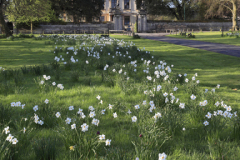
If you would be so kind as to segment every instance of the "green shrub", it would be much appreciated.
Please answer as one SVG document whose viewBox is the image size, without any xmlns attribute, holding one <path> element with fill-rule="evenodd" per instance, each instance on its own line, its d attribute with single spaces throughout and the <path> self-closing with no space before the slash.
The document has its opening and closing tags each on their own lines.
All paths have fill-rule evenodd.
<svg viewBox="0 0 240 160">
<path fill-rule="evenodd" d="M 0 37 L 1 39 L 6 38 L 7 38 L 5 34 L 1 34 Z"/>
<path fill-rule="evenodd" d="M 186 34 L 188 33 L 184 32 L 185 33 L 181 32 L 180 31 L 180 36 L 185 36 L 186 38 Z"/>
<path fill-rule="evenodd" d="M 20 34 L 17 35 L 18 38 L 33 38 L 35 36 L 32 34 L 29 35 L 20 33 Z"/>
<path fill-rule="evenodd" d="M 195 38 L 195 35 L 194 35 L 190 33 L 190 35 L 189 33 L 187 37 L 190 38 Z"/>
</svg>

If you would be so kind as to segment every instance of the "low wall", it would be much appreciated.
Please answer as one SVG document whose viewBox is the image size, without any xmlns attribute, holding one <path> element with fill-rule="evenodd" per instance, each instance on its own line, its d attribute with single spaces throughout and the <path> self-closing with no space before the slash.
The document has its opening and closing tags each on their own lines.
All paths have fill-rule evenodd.
<svg viewBox="0 0 240 160">
<path fill-rule="evenodd" d="M 232 22 L 216 22 L 202 23 L 198 22 L 196 23 L 178 22 L 147 22 L 148 32 L 153 32 L 151 31 L 158 32 L 166 32 L 165 28 L 166 29 L 184 30 L 186 31 L 187 29 L 189 30 L 200 31 L 198 30 L 206 31 L 210 31 L 212 28 L 212 31 L 219 31 L 223 26 L 223 30 L 225 31 L 229 31 L 229 28 L 230 30 L 232 26 Z"/>
<path fill-rule="evenodd" d="M 107 33 L 109 27 L 109 30 L 113 29 L 114 27 L 112 23 L 109 24 L 90 24 L 72 25 L 40 25 L 42 31 L 44 31 L 44 33 L 49 33 L 53 32 L 58 33 L 63 33 L 63 30 L 65 34 L 82 33 Z"/>
<path fill-rule="evenodd" d="M 113 23 L 108 23 L 110 24 L 84 24 L 76 25 L 72 24 L 64 25 L 40 25 L 40 27 L 36 29 L 33 30 L 33 33 L 36 34 L 43 34 L 41 33 L 48 34 L 64 34 L 62 33 L 69 34 L 77 34 L 86 33 L 90 34 L 94 33 L 99 34 L 97 33 L 105 34 L 103 33 L 107 34 L 108 32 L 108 27 L 110 31 L 114 29 L 114 27 Z M 30 30 L 23 29 L 19 29 L 18 32 L 18 33 L 22 33 L 26 34 L 30 33 Z"/>
<path fill-rule="evenodd" d="M 147 22 L 147 32 L 166 32 L 166 29 L 173 29 L 181 31 L 182 30 L 186 31 L 186 30 L 190 31 L 194 30 L 195 31 L 201 31 L 199 30 L 206 31 L 210 31 L 210 30 L 214 31 L 218 31 L 223 27 L 224 32 L 225 31 L 229 31 L 230 30 L 232 26 L 232 22 L 216 22 L 202 23 L 198 22 L 194 23 L 182 22 Z M 38 34 L 43 34 L 41 33 L 50 34 L 62 34 L 63 32 L 66 34 L 72 34 L 77 33 L 75 34 L 86 33 L 99 33 L 104 34 L 102 33 L 107 33 L 109 27 L 109 30 L 114 30 L 114 23 L 110 22 L 112 23 L 104 24 L 84 24 L 76 25 L 72 24 L 64 25 L 40 25 L 40 28 L 34 30 L 33 33 Z M 19 28 L 18 33 L 24 33 L 26 34 L 31 32 L 28 30 L 24 30 L 20 29 Z"/>
</svg>

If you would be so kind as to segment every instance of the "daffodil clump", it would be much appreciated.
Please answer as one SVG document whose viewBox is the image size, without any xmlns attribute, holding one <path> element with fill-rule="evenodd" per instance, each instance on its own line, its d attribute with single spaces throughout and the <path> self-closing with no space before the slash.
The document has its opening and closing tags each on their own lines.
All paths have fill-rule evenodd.
<svg viewBox="0 0 240 160">
<path fill-rule="evenodd" d="M 136 47 L 133 42 L 127 42 L 111 38 L 101 38 L 97 35 L 93 36 L 85 35 L 80 36 L 72 35 L 53 35 L 49 36 L 40 36 L 39 39 L 54 41 L 54 49 L 50 51 L 54 56 L 52 63 L 56 71 L 69 72 L 75 81 L 80 82 L 81 77 L 86 77 L 92 74 L 101 77 L 99 81 L 103 86 L 119 88 L 126 99 L 135 94 L 139 98 L 132 100 L 131 98 L 125 101 L 111 101 L 111 95 L 98 94 L 93 91 L 94 96 L 86 99 L 94 99 L 86 105 L 74 105 L 76 101 L 84 101 L 84 99 L 78 98 L 73 101 L 66 99 L 68 105 L 59 103 L 54 104 L 58 94 L 64 94 L 69 88 L 65 79 L 56 80 L 55 75 L 45 75 L 35 78 L 35 83 L 41 93 L 52 96 L 44 100 L 38 101 L 34 101 L 34 105 L 23 104 L 19 101 L 10 103 L 10 107 L 18 107 L 26 111 L 27 115 L 31 115 L 29 121 L 35 122 L 31 125 L 32 129 L 39 130 L 49 128 L 54 128 L 51 132 L 62 138 L 61 139 L 60 145 L 65 146 L 65 150 L 69 159 L 86 159 L 96 157 L 110 157 L 117 154 L 117 138 L 113 136 L 119 133 L 110 133 L 103 129 L 105 125 L 111 123 L 115 124 L 113 128 L 121 128 L 123 124 L 129 126 L 121 130 L 130 139 L 131 145 L 134 149 L 132 157 L 124 157 L 127 159 L 154 159 L 165 160 L 170 152 L 169 146 L 164 146 L 164 144 L 180 135 L 184 136 L 187 132 L 200 137 L 210 137 L 219 130 L 224 128 L 228 131 L 235 125 L 238 119 L 237 112 L 225 103 L 215 92 L 220 88 L 219 84 L 210 91 L 200 89 L 199 86 L 198 74 L 196 72 L 191 78 L 186 74 L 174 73 L 174 65 L 169 65 L 163 60 L 155 59 L 150 52 Z M 21 145 L 22 142 L 15 137 L 19 136 L 10 134 L 9 126 L 4 127 L 4 133 L 7 134 L 6 140 L 13 145 Z M 91 86 L 92 80 L 88 78 L 88 85 Z M 199 129 L 204 135 L 198 135 Z M 25 126 L 22 133 L 26 132 Z M 221 138 L 219 133 L 217 138 Z"/>
</svg>

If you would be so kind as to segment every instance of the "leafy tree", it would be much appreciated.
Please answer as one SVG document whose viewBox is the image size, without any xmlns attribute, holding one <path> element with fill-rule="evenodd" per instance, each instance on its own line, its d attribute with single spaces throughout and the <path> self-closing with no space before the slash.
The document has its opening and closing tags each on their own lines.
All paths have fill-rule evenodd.
<svg viewBox="0 0 240 160">
<path fill-rule="evenodd" d="M 58 17 L 63 14 L 64 10 L 69 7 L 69 3 L 68 2 L 70 1 L 66 0 L 50 0 L 51 2 L 51 8 L 54 12 L 55 16 Z"/>
<path fill-rule="evenodd" d="M 52 8 L 55 12 L 57 17 L 61 14 L 65 13 L 73 16 L 74 22 L 78 22 L 79 18 L 81 17 L 85 17 L 87 22 L 91 22 L 93 17 L 100 17 L 101 15 L 101 11 L 103 8 L 104 0 L 51 0 L 52 4 Z"/>
<path fill-rule="evenodd" d="M 67 8 L 66 12 L 70 15 L 73 15 L 75 21 L 79 20 L 78 19 L 78 17 L 82 17 L 83 16 L 85 17 L 87 22 L 91 22 L 93 17 L 100 17 L 101 15 L 101 11 L 103 8 L 104 1 L 100 0 L 72 0 L 71 5 Z"/>
<path fill-rule="evenodd" d="M 8 17 L 9 20 L 17 23 L 24 22 L 30 22 L 31 24 L 31 34 L 32 32 L 32 22 L 35 21 L 49 21 L 51 14 L 53 14 L 53 12 L 51 9 L 51 5 L 49 0 L 11 0 L 7 8 L 6 13 Z"/>
<path fill-rule="evenodd" d="M 11 36 L 12 34 L 9 29 L 5 22 L 4 17 L 4 10 L 7 5 L 8 5 L 8 1 L 6 0 L 0 0 L 0 25 L 2 33 L 2 34 L 6 34 L 7 37 Z"/>
<path fill-rule="evenodd" d="M 177 20 L 184 20 L 184 7 L 185 9 L 185 17 L 187 18 L 191 18 L 189 17 L 193 16 L 193 11 L 194 11 L 198 10 L 198 6 L 196 2 L 198 0 L 145 0 L 148 13 L 154 15 L 168 15 L 176 17 Z"/>
<path fill-rule="evenodd" d="M 239 9 L 240 0 L 201 0 L 201 2 L 207 4 L 205 5 L 209 6 L 208 9 L 206 13 L 206 17 L 213 17 L 218 15 L 222 15 L 227 12 L 224 10 L 227 10 L 231 12 L 232 16 L 232 30 L 238 30 L 237 18 L 237 14 Z"/>
</svg>

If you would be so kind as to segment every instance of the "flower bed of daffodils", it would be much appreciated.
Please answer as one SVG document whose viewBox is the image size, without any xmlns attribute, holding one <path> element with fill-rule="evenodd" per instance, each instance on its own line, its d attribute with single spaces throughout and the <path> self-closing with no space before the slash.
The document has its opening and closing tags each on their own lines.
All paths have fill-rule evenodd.
<svg viewBox="0 0 240 160">
<path fill-rule="evenodd" d="M 60 72 L 71 72 L 71 80 L 77 82 L 82 77 L 89 77 L 93 72 L 101 78 L 101 83 L 107 87 L 119 87 L 126 97 L 132 94 L 141 94 L 145 98 L 138 99 L 138 103 L 127 103 L 126 106 L 118 103 L 112 104 L 97 94 L 92 98 L 97 99 L 97 103 L 90 106 L 60 106 L 59 110 L 51 107 L 55 103 L 47 99 L 43 103 L 30 106 L 27 103 L 22 105 L 21 100 L 16 102 L 12 102 L 9 107 L 21 110 L 27 110 L 26 117 L 20 119 L 21 123 L 15 127 L 11 127 L 10 122 L 4 122 L 4 128 L 1 137 L 1 154 L 2 158 L 9 157 L 17 153 L 17 146 L 32 145 L 22 141 L 27 139 L 36 130 L 42 129 L 51 125 L 56 126 L 52 132 L 58 135 L 63 143 L 66 152 L 69 159 L 103 158 L 107 156 L 112 146 L 116 146 L 113 136 L 100 131 L 107 119 L 116 121 L 121 118 L 125 119 L 130 126 L 129 134 L 133 135 L 131 142 L 135 152 L 130 159 L 167 159 L 168 153 L 161 148 L 164 143 L 171 139 L 175 139 L 173 135 L 181 134 L 193 128 L 197 128 L 203 130 L 205 134 L 201 136 L 221 138 L 222 129 L 235 134 L 239 132 L 235 130 L 239 119 L 237 115 L 237 111 L 228 106 L 216 93 L 221 84 L 216 84 L 215 88 L 200 90 L 199 85 L 198 74 L 190 75 L 182 73 L 173 73 L 174 67 L 173 63 L 169 65 L 163 60 L 157 59 L 151 55 L 150 51 L 146 51 L 144 47 L 138 48 L 133 43 L 110 38 L 102 38 L 96 35 L 69 36 L 50 35 L 52 36 L 41 36 L 34 39 L 39 40 L 51 40 L 56 47 L 49 52 L 55 55 L 52 64 L 52 70 L 56 71 L 56 75 L 44 75 L 38 76 L 35 80 L 36 85 L 41 92 L 46 93 L 50 92 L 54 93 L 66 90 L 65 84 L 56 78 Z M 47 148 L 47 154 L 43 154 L 37 151 L 36 156 L 55 159 L 56 153 L 54 146 Z M 86 80 L 90 85 L 92 78 L 86 78 Z M 178 97 L 179 93 L 184 95 L 182 99 Z M 40 150 L 39 146 L 35 146 L 35 150 Z M 1 68 L 2 73 L 8 71 Z"/>
</svg>

